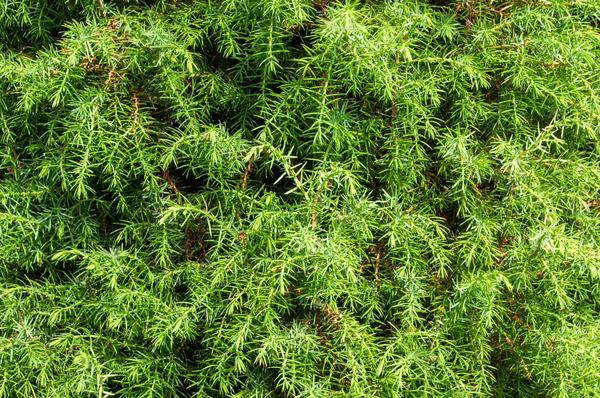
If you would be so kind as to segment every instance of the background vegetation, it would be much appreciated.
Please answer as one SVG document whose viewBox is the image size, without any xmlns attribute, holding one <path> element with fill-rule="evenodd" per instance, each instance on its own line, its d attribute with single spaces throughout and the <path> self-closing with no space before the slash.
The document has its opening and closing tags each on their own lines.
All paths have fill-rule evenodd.
<svg viewBox="0 0 600 398">
<path fill-rule="evenodd" d="M 600 395 L 600 29 L 600 2 L 593 0 L 416 0 L 376 1 L 248 0 L 66 1 L 0 0 L 0 397 L 469 397 L 592 397 Z"/>
</svg>

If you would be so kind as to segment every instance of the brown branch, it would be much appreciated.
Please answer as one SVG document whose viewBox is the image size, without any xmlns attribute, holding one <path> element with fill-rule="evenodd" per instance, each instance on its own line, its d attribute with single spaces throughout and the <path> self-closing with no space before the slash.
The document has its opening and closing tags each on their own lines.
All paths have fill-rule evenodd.
<svg viewBox="0 0 600 398">
<path fill-rule="evenodd" d="M 315 315 L 315 332 L 318 336 L 320 333 L 320 323 L 321 325 L 320 318 L 320 313 L 319 308 L 316 308 Z"/>
<path fill-rule="evenodd" d="M 532 380 L 533 377 L 532 376 L 529 368 L 522 357 L 521 356 L 520 363 L 523 367 L 526 373 L 526 376 L 528 380 Z M 512 340 L 507 336 L 505 336 L 505 338 L 512 350 L 513 349 L 514 351 L 514 344 Z"/>
<path fill-rule="evenodd" d="M 97 4 L 100 10 L 100 14 L 104 19 L 105 15 L 105 10 L 104 6 L 102 2 L 102 0 L 96 0 L 96 4 Z"/>
<path fill-rule="evenodd" d="M 138 122 L 139 106 L 139 98 L 136 92 L 134 90 L 132 93 L 133 99 L 134 113 L 133 111 L 134 124 L 137 124 Z"/>
<path fill-rule="evenodd" d="M 115 71 L 115 67 L 113 66 L 109 72 L 105 81 L 105 85 L 108 86 L 116 75 Z"/>
<path fill-rule="evenodd" d="M 245 170 L 241 176 L 242 182 L 242 189 L 245 189 L 248 177 L 252 170 L 254 163 L 254 155 L 252 155 Z"/>
<path fill-rule="evenodd" d="M 175 357 L 178 352 L 183 348 L 186 342 L 185 339 L 175 350 L 174 352 L 169 355 L 168 359 L 171 360 Z"/>
<path fill-rule="evenodd" d="M 17 168 L 19 168 L 23 165 L 22 164 L 19 159 L 19 156 L 15 148 L 13 148 L 12 151 L 13 158 L 16 163 Z"/>
<path fill-rule="evenodd" d="M 318 203 L 321 190 L 320 190 L 318 191 L 317 191 L 312 207 L 311 220 L 310 224 L 311 228 L 314 228 L 316 225 L 316 215 L 317 217 L 316 207 Z"/>
<path fill-rule="evenodd" d="M 396 103 L 395 101 L 397 98 L 397 87 L 393 87 L 394 99 L 392 105 L 391 111 L 392 113 L 392 124 L 395 117 L 396 119 L 397 113 Z M 396 52 L 395 60 L 395 64 L 398 65 L 400 62 L 400 54 Z M 395 80 L 396 80 L 397 83 L 397 77 Z"/>
<path fill-rule="evenodd" d="M 382 251 L 381 245 L 378 245 L 376 254 L 374 262 L 375 282 L 375 286 L 374 293 L 375 297 L 378 293 L 379 285 L 379 269 L 381 257 L 381 249 Z"/>
<path fill-rule="evenodd" d="M 164 181 L 167 182 L 171 191 L 178 195 L 179 193 L 176 183 L 170 175 L 169 169 L 164 169 L 162 170 L 161 171 L 161 176 Z"/>
</svg>

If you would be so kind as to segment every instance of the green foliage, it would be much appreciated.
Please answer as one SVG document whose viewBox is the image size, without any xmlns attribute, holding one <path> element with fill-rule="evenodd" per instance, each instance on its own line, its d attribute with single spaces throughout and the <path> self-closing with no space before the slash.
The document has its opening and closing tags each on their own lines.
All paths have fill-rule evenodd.
<svg viewBox="0 0 600 398">
<path fill-rule="evenodd" d="M 371 1 L 253 0 L 63 1 L 1 0 L 0 17 L 0 397 L 473 397 L 600 397 L 600 4 L 595 0 L 401 0 Z"/>
</svg>

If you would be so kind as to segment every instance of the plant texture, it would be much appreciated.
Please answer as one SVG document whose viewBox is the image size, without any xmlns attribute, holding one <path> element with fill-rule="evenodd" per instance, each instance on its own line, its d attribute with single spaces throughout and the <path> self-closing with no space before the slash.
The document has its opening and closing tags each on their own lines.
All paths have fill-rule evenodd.
<svg viewBox="0 0 600 398">
<path fill-rule="evenodd" d="M 0 397 L 282 397 L 599 397 L 600 387 L 600 3 L 596 0 L 393 0 L 344 2 L 303 0 L 0 0 Z"/>
</svg>

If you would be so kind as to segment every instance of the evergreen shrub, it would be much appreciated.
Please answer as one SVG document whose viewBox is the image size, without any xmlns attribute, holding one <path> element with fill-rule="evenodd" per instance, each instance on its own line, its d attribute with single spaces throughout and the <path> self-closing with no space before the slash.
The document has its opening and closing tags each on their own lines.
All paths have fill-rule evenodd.
<svg viewBox="0 0 600 398">
<path fill-rule="evenodd" d="M 0 397 L 473 397 L 600 397 L 600 3 L 595 0 L 154 0 L 0 0 Z"/>
</svg>

